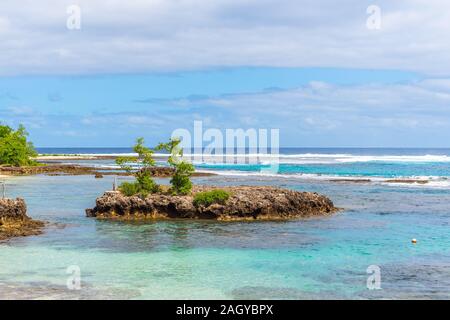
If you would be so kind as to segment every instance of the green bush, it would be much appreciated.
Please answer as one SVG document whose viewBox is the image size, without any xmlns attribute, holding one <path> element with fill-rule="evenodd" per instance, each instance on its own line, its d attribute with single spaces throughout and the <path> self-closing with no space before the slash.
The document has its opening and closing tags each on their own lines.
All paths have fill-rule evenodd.
<svg viewBox="0 0 450 320">
<path fill-rule="evenodd" d="M 144 138 L 138 138 L 133 148 L 134 152 L 138 153 L 138 157 L 118 157 L 115 162 L 124 170 L 129 173 L 131 173 L 135 176 L 136 180 L 135 182 L 124 182 L 119 186 L 119 190 L 126 196 L 130 196 L 139 194 L 141 197 L 145 197 L 149 194 L 158 192 L 160 190 L 160 186 L 156 184 L 152 178 L 149 169 L 156 164 L 155 163 L 152 150 L 144 146 Z M 135 162 L 142 167 L 136 171 L 130 164 Z"/>
<path fill-rule="evenodd" d="M 148 194 L 153 193 L 155 193 L 159 191 L 159 187 L 152 179 L 148 177 L 144 177 L 143 179 L 138 179 L 138 181 L 132 182 L 124 182 L 120 185 L 118 189 L 126 196 L 140 195 L 141 196 L 145 198 Z"/>
<path fill-rule="evenodd" d="M 172 185 L 171 190 L 172 194 L 177 195 L 186 195 L 190 193 L 192 188 L 192 183 L 190 178 L 195 171 L 195 167 L 190 163 L 182 160 L 183 154 L 183 150 L 179 146 L 181 140 L 177 138 L 173 138 L 167 143 L 161 143 L 154 149 L 159 150 L 164 150 L 170 153 L 170 155 L 168 158 L 168 164 L 175 169 L 174 173 L 170 182 Z"/>
<path fill-rule="evenodd" d="M 170 181 L 172 185 L 171 191 L 175 194 L 185 195 L 190 193 L 192 188 L 192 183 L 190 177 L 195 170 L 193 165 L 189 163 L 185 162 L 180 162 L 175 168 L 175 172 Z"/>
<path fill-rule="evenodd" d="M 215 203 L 222 204 L 224 204 L 229 198 L 231 194 L 228 192 L 224 190 L 220 189 L 210 191 L 197 193 L 194 198 L 193 202 L 195 206 L 199 206 L 202 205 L 207 207 L 208 206 Z"/>
<path fill-rule="evenodd" d="M 120 191 L 126 196 L 132 196 L 138 193 L 139 193 L 139 184 L 136 182 L 123 182 L 119 187 L 119 191 Z"/>
<path fill-rule="evenodd" d="M 137 183 L 141 192 L 154 193 L 158 192 L 160 188 L 158 184 L 155 183 L 155 182 L 146 171 L 140 171 L 136 176 Z"/>
</svg>

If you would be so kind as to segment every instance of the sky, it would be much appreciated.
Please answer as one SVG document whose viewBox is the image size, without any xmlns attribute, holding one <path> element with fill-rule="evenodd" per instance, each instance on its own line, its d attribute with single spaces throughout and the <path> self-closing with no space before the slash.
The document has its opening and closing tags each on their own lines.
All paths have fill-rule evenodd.
<svg viewBox="0 0 450 320">
<path fill-rule="evenodd" d="M 133 1 L 103 0 L 18 0 L 0 2 L 0 122 L 12 126 L 25 125 L 34 144 L 39 147 L 119 147 L 131 145 L 137 136 L 143 136 L 150 145 L 167 139 L 173 130 L 181 128 L 192 129 L 194 121 L 203 121 L 204 128 L 280 129 L 280 146 L 305 147 L 450 147 L 450 2 L 431 0 L 366 1 L 362 0 L 329 1 L 271 0 L 137 0 Z M 374 15 L 373 4 L 380 14 Z M 73 29 L 72 21 L 80 23 Z"/>
</svg>

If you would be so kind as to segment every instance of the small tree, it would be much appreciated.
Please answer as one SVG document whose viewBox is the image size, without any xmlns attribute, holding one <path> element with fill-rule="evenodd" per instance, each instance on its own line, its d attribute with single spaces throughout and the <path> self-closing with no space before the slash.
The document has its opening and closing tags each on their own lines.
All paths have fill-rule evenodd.
<svg viewBox="0 0 450 320">
<path fill-rule="evenodd" d="M 168 164 L 173 167 L 175 171 L 170 182 L 172 186 L 171 190 L 173 194 L 178 194 L 185 195 L 190 193 L 192 189 L 192 182 L 190 181 L 190 177 L 195 171 L 194 166 L 190 163 L 186 161 L 182 160 L 183 150 L 179 146 L 181 140 L 177 138 L 173 138 L 167 143 L 161 143 L 154 149 L 159 150 L 165 150 L 170 153 L 168 160 Z"/>
<path fill-rule="evenodd" d="M 153 151 L 144 145 L 144 138 L 141 137 L 137 139 L 136 143 L 133 148 L 133 151 L 138 154 L 138 157 L 118 157 L 115 162 L 124 170 L 129 173 L 133 173 L 136 178 L 136 182 L 132 183 L 126 182 L 122 183 L 119 188 L 125 195 L 130 196 L 139 193 L 145 197 L 148 193 L 153 193 L 159 191 L 159 187 L 151 177 L 151 173 L 150 168 L 156 164 L 153 158 Z M 132 163 L 140 164 L 141 168 L 136 170 L 130 165 Z"/>
<path fill-rule="evenodd" d="M 25 129 L 24 126 L 20 125 L 17 130 L 13 130 L 10 126 L 0 125 L 0 165 L 21 166 L 28 166 L 37 164 L 38 163 L 31 158 L 38 156 L 34 148 L 33 144 L 27 140 L 28 134 Z"/>
</svg>

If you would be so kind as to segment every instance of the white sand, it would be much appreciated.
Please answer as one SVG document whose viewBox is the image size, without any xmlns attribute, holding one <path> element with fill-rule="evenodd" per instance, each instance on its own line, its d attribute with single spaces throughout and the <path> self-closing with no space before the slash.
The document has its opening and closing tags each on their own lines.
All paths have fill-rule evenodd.
<svg viewBox="0 0 450 320">
<path fill-rule="evenodd" d="M 39 160 L 94 160 L 98 158 L 99 157 L 84 155 L 57 155 L 53 156 L 39 156 L 34 159 Z"/>
</svg>

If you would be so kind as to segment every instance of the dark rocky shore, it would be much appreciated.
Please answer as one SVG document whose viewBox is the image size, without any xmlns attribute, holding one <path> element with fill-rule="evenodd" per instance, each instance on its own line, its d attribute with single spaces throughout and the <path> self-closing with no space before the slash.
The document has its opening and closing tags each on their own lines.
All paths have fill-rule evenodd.
<svg viewBox="0 0 450 320">
<path fill-rule="evenodd" d="M 134 174 L 122 171 L 118 171 L 105 168 L 101 168 L 77 165 L 63 164 L 55 162 L 51 162 L 47 163 L 42 163 L 38 166 L 30 166 L 18 167 L 0 166 L 0 175 L 20 176 L 27 175 L 36 175 L 40 174 L 52 176 L 67 175 L 92 175 L 98 178 L 111 175 L 124 176 L 129 176 Z M 156 177 L 165 178 L 173 175 L 174 169 L 170 167 L 153 167 L 149 169 L 152 177 Z M 385 181 L 385 183 L 420 184 L 427 184 L 431 181 L 420 179 L 389 179 Z M 328 179 L 327 181 L 335 183 L 352 183 L 365 184 L 374 182 L 370 179 L 357 179 L 345 178 L 339 179 Z M 194 177 L 205 176 L 212 176 L 216 175 L 215 173 L 205 172 L 196 172 L 192 174 Z"/>
<path fill-rule="evenodd" d="M 14 199 L 0 199 L 0 240 L 4 240 L 13 237 L 35 235 L 42 233 L 42 228 L 44 227 L 44 223 L 40 221 L 34 220 L 27 216 L 27 208 L 24 200 L 20 198 Z"/>
<path fill-rule="evenodd" d="M 223 204 L 214 203 L 208 206 L 195 206 L 193 201 L 195 193 L 213 190 L 213 187 L 195 186 L 191 195 L 181 196 L 175 196 L 167 194 L 152 194 L 144 198 L 137 196 L 127 197 L 117 191 L 108 191 L 96 200 L 96 206 L 92 209 L 86 209 L 87 217 L 92 217 L 108 219 L 138 220 L 143 219 L 170 219 L 174 218 L 187 219 L 209 219 L 225 221 L 244 220 L 283 220 L 321 216 L 328 216 L 338 211 L 331 200 L 320 194 L 308 192 L 301 192 L 278 188 L 270 187 L 245 186 L 221 188 L 231 193 L 230 198 Z"/>
<path fill-rule="evenodd" d="M 80 166 L 76 165 L 60 164 L 55 163 L 53 164 L 45 164 L 38 166 L 10 167 L 0 167 L 0 175 L 33 175 L 42 174 L 55 176 L 60 175 L 93 175 L 99 178 L 105 175 L 112 175 L 127 176 L 132 174 L 120 171 L 112 171 L 109 169 L 105 169 L 93 167 Z M 153 177 L 170 177 L 173 173 L 174 168 L 166 167 L 153 167 L 149 169 Z M 195 176 L 209 176 L 215 174 L 203 172 L 197 172 L 192 175 Z"/>
</svg>

